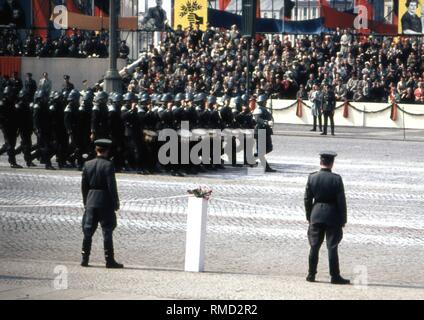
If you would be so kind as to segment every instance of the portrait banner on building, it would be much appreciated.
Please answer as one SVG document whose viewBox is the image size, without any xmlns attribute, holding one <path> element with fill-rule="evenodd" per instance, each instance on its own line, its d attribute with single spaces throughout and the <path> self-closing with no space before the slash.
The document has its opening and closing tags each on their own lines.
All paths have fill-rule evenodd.
<svg viewBox="0 0 424 320">
<path fill-rule="evenodd" d="M 424 0 L 399 0 L 399 13 L 398 30 L 399 34 L 418 35 L 424 34 Z"/>
<path fill-rule="evenodd" d="M 205 30 L 208 18 L 208 0 L 175 0 L 174 5 L 174 30 L 179 25 L 181 25 L 183 29 L 188 27 L 191 25 L 199 24 L 201 30 Z"/>
</svg>

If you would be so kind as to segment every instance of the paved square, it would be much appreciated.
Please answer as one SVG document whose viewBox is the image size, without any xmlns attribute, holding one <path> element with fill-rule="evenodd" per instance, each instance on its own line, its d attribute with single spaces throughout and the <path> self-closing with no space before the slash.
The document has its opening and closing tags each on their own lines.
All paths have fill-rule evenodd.
<svg viewBox="0 0 424 320">
<path fill-rule="evenodd" d="M 85 269 L 78 266 L 80 260 L 82 203 L 80 188 L 80 173 L 75 171 L 46 171 L 40 168 L 17 170 L 9 169 L 4 156 L 0 158 L 0 299 L 19 298 L 111 299 L 206 298 L 229 299 L 360 298 L 424 298 L 424 221 L 422 217 L 424 212 L 424 145 L 418 132 L 415 141 L 401 141 L 402 132 L 380 129 L 370 133 L 364 129 L 346 130 L 335 137 L 321 137 L 306 133 L 307 127 L 295 127 L 291 135 L 284 135 L 288 129 L 281 126 L 274 138 L 274 152 L 267 157 L 278 173 L 263 175 L 254 169 L 230 168 L 214 173 L 178 178 L 164 174 L 153 176 L 118 174 L 118 186 L 122 204 L 115 236 L 116 259 L 129 267 L 123 270 L 105 270 L 102 252 L 101 232 L 96 232 L 91 261 L 94 267 Z M 339 251 L 342 275 L 352 280 L 369 282 L 367 288 L 329 286 L 326 247 L 322 247 L 317 284 L 306 283 L 308 244 L 306 236 L 307 225 L 303 207 L 303 193 L 308 173 L 319 169 L 318 151 L 330 148 L 338 153 L 334 172 L 341 174 L 344 180 L 348 207 L 348 221 Z M 185 231 L 187 199 L 186 190 L 199 185 L 206 185 L 214 189 L 209 209 L 206 245 L 206 274 L 182 273 L 184 265 Z M 61 272 L 57 265 L 64 265 L 68 273 L 66 290 L 54 290 L 54 284 Z"/>
</svg>

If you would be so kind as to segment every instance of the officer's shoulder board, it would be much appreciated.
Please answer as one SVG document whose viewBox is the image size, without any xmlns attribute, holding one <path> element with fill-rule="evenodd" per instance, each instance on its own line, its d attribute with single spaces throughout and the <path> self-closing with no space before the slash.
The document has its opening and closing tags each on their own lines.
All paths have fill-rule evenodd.
<svg viewBox="0 0 424 320">
<path fill-rule="evenodd" d="M 138 113 L 146 113 L 146 110 L 143 108 L 136 108 L 138 109 Z"/>
<path fill-rule="evenodd" d="M 50 111 L 55 111 L 55 105 L 51 105 L 49 108 Z"/>
<path fill-rule="evenodd" d="M 121 112 L 124 112 L 129 110 L 125 107 L 127 106 L 122 106 L 121 108 Z"/>
<path fill-rule="evenodd" d="M 95 105 L 92 109 L 92 111 L 99 111 L 100 110 L 98 105 Z"/>
<path fill-rule="evenodd" d="M 33 105 L 33 109 L 36 110 L 36 109 L 40 109 L 40 105 L 37 103 Z"/>
<path fill-rule="evenodd" d="M 112 105 L 108 105 L 108 112 L 115 112 L 116 110 L 114 106 Z"/>
<path fill-rule="evenodd" d="M 73 111 L 71 110 L 71 106 L 72 105 L 68 104 L 65 109 L 64 112 L 67 113 Z"/>
</svg>

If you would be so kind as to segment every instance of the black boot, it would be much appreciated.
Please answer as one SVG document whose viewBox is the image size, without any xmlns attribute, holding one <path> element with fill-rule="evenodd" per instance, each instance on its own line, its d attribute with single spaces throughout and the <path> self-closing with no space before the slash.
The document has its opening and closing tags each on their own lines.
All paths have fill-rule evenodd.
<svg viewBox="0 0 424 320">
<path fill-rule="evenodd" d="M 315 274 L 311 274 L 311 273 L 306 277 L 306 281 L 311 282 L 315 282 Z"/>
<path fill-rule="evenodd" d="M 278 171 L 274 169 L 269 166 L 268 162 L 266 162 L 266 165 L 265 172 L 273 173 L 271 172 L 276 172 Z"/>
<path fill-rule="evenodd" d="M 115 261 L 113 249 L 112 250 L 108 249 L 105 249 L 106 268 L 111 268 L 115 269 L 124 268 L 124 265 L 119 263 Z"/>
<path fill-rule="evenodd" d="M 89 254 L 82 253 L 82 257 L 81 266 L 84 267 L 88 267 L 89 265 Z"/>
<path fill-rule="evenodd" d="M 339 275 L 340 276 L 331 277 L 331 283 L 334 284 L 338 284 L 343 285 L 350 284 L 350 280 L 346 279 L 345 279 Z"/>
<path fill-rule="evenodd" d="M 91 251 L 91 245 L 92 241 L 91 238 L 87 237 L 84 237 L 82 247 L 82 253 L 81 251 L 82 257 L 81 266 L 86 267 L 88 267 L 90 253 Z"/>
</svg>

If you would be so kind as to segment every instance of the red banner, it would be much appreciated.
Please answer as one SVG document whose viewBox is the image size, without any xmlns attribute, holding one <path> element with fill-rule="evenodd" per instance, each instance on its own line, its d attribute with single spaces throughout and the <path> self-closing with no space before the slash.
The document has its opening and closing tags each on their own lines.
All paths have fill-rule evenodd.
<svg viewBox="0 0 424 320">
<path fill-rule="evenodd" d="M 300 118 L 302 117 L 302 101 L 299 97 L 297 100 L 297 105 L 296 116 Z"/>
<path fill-rule="evenodd" d="M 35 28 L 34 32 L 35 34 L 40 36 L 44 39 L 46 38 L 47 34 L 47 29 L 49 24 L 50 14 L 50 1 L 40 0 L 32 0 L 33 23 L 33 27 Z"/>
<path fill-rule="evenodd" d="M 390 119 L 393 121 L 397 121 L 398 107 L 396 103 L 393 103 L 392 106 L 391 110 Z"/>
<path fill-rule="evenodd" d="M 11 76 L 14 72 L 18 72 L 18 74 L 20 73 L 21 69 L 21 57 L 0 56 L 0 74 L 6 76 Z"/>
<path fill-rule="evenodd" d="M 347 101 L 345 101 L 344 106 L 343 112 L 343 116 L 344 118 L 348 118 L 349 116 L 349 102 Z"/>
</svg>

